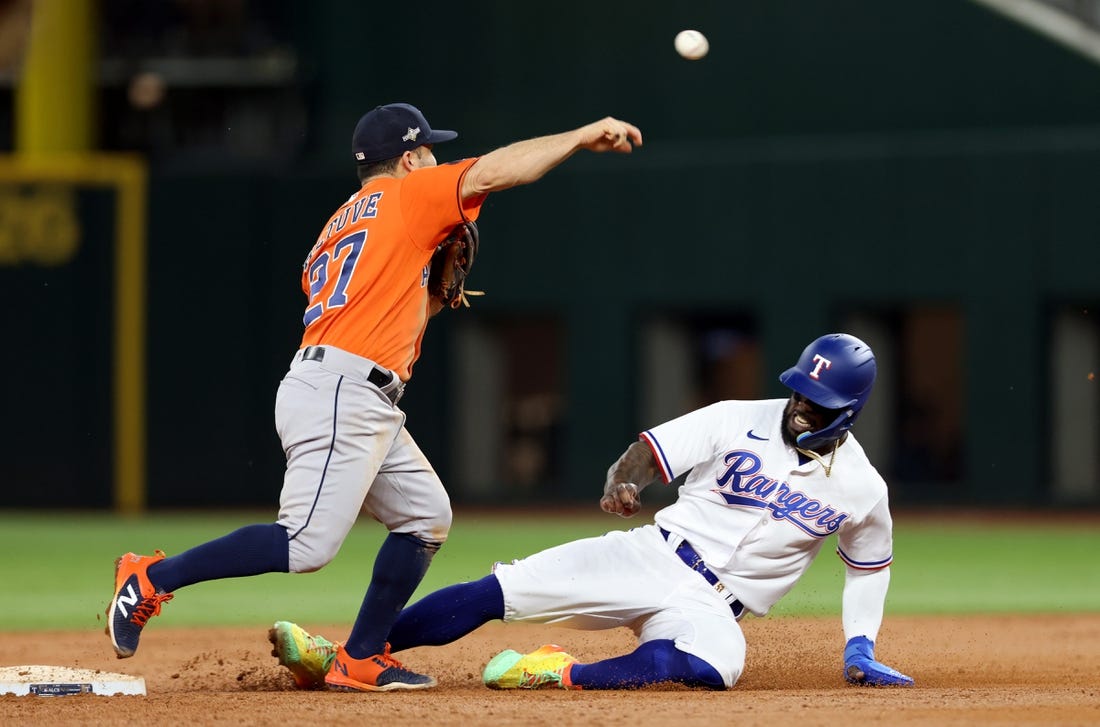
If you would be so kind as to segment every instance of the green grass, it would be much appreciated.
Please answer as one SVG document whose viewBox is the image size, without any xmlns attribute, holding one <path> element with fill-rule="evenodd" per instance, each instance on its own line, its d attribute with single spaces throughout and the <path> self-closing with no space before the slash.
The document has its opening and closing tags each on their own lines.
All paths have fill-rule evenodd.
<svg viewBox="0 0 1100 727">
<path fill-rule="evenodd" d="M 1100 527 L 1083 523 L 1025 525 L 1022 519 L 1017 523 L 964 522 L 940 523 L 906 519 L 894 525 L 894 557 L 887 606 L 887 614 L 1049 613 L 1100 612 Z M 835 540 L 826 543 L 825 549 L 798 586 L 771 612 L 777 614 L 839 613 L 844 568 L 838 557 L 826 551 L 835 551 Z"/>
<path fill-rule="evenodd" d="M 114 558 L 127 551 L 149 553 L 159 548 L 172 555 L 245 525 L 269 520 L 270 513 L 190 514 L 158 515 L 129 519 L 103 514 L 77 513 L 52 514 L 0 511 L 0 584 L 0 612 L 5 630 L 103 628 L 103 610 L 112 593 Z M 370 578 L 374 559 L 386 531 L 365 515 L 350 533 L 336 559 L 316 574 L 274 574 L 209 582 L 188 587 L 164 609 L 172 625 L 250 625 L 285 618 L 306 623 L 341 623 L 353 620 Z M 488 573 L 494 561 L 520 557 L 568 540 L 599 534 L 619 523 L 606 516 L 577 517 L 524 515 L 519 523 L 515 517 L 465 517 L 459 512 L 448 544 L 441 550 L 414 598 L 451 583 L 479 578 Z"/>
<path fill-rule="evenodd" d="M 939 524 L 905 520 L 895 526 L 895 560 L 887 614 L 1044 613 L 1100 611 L 1100 529 L 1084 524 L 1031 527 L 978 523 Z M 252 522 L 265 522 L 267 515 L 250 513 L 154 515 L 131 520 L 98 513 L 0 512 L 0 612 L 5 630 L 103 628 L 102 612 L 110 595 L 114 558 L 125 551 L 150 552 L 157 547 L 173 554 Z M 365 517 L 352 532 L 333 564 L 314 574 L 276 574 L 198 584 L 181 590 L 177 598 L 165 606 L 165 625 L 258 625 L 282 618 L 308 623 L 348 623 L 353 619 L 368 581 L 384 528 Z M 494 561 L 520 557 L 562 542 L 636 524 L 599 514 L 585 515 L 522 513 L 491 515 L 458 512 L 448 545 L 442 549 L 413 600 L 444 585 L 485 576 Z M 843 571 L 832 539 L 798 586 L 773 610 L 773 614 L 828 615 L 839 613 Z"/>
</svg>

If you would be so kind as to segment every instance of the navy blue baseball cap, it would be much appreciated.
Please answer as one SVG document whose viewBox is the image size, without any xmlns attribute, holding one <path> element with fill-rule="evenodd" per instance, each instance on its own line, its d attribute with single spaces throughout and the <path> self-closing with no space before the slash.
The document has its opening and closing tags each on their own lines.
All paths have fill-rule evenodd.
<svg viewBox="0 0 1100 727">
<path fill-rule="evenodd" d="M 357 164 L 369 164 L 397 157 L 420 146 L 440 143 L 458 138 L 457 132 L 450 130 L 432 129 L 422 113 L 414 106 L 403 103 L 394 103 L 377 107 L 363 115 L 358 122 L 353 133 L 352 146 L 353 155 Z"/>
</svg>

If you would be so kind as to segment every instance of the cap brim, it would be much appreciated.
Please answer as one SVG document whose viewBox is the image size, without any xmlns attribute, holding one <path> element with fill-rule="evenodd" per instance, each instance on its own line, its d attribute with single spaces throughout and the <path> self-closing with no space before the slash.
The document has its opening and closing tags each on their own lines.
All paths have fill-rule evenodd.
<svg viewBox="0 0 1100 727">
<path fill-rule="evenodd" d="M 834 410 L 845 408 L 853 404 L 858 400 L 843 398 L 839 396 L 829 388 L 812 379 L 795 366 L 782 373 L 779 380 L 786 386 L 804 396 L 811 401 L 827 409 Z"/>
<path fill-rule="evenodd" d="M 433 129 L 430 135 L 425 139 L 423 139 L 422 143 L 427 144 L 435 144 L 453 140 L 457 138 L 458 134 L 456 131 L 450 130 Z"/>
</svg>

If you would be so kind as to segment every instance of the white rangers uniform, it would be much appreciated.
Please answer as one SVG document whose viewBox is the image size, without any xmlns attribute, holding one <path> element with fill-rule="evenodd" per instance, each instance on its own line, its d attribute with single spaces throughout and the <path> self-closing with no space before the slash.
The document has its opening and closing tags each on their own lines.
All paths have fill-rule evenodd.
<svg viewBox="0 0 1100 727">
<path fill-rule="evenodd" d="M 842 444 L 818 460 L 801 454 L 783 441 L 781 430 L 787 399 L 718 402 L 655 427 L 639 435 L 651 448 L 666 483 L 689 471 L 676 502 L 655 513 L 655 524 L 568 543 L 495 569 L 505 597 L 505 620 L 551 623 L 585 629 L 631 627 L 642 641 L 673 638 L 678 649 L 696 655 L 717 669 L 728 687 L 736 683 L 744 667 L 745 641 L 737 622 L 746 611 L 762 617 L 801 577 L 830 535 L 837 534 L 838 554 L 849 567 L 849 583 L 862 571 L 883 571 L 873 587 L 845 590 L 845 630 L 860 628 L 873 640 L 878 629 L 892 555 L 892 525 L 885 484 L 850 431 Z"/>
</svg>

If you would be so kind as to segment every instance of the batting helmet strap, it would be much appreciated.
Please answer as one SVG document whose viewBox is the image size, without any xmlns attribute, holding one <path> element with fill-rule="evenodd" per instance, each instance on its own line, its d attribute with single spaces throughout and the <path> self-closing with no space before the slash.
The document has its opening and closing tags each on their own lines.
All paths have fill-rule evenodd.
<svg viewBox="0 0 1100 727">
<path fill-rule="evenodd" d="M 852 427 L 858 413 L 850 409 L 846 409 L 827 426 L 815 432 L 804 432 L 797 437 L 796 442 L 798 447 L 812 450 L 839 438 Z"/>
</svg>

